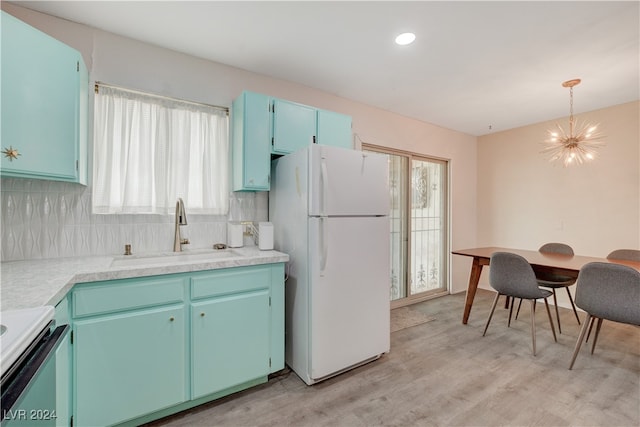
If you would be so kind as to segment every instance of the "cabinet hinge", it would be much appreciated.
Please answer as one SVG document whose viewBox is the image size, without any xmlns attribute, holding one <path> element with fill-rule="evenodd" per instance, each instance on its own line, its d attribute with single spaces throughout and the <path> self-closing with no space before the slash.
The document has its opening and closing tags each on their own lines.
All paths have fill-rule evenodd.
<svg viewBox="0 0 640 427">
<path fill-rule="evenodd" d="M 272 137 L 272 141 L 271 142 L 272 146 L 274 146 L 274 137 Z"/>
<path fill-rule="evenodd" d="M 76 171 L 79 171 L 79 160 L 76 160 Z"/>
<path fill-rule="evenodd" d="M 272 363 L 271 358 L 269 358 L 269 366 L 271 369 Z"/>
<path fill-rule="evenodd" d="M 77 72 L 79 72 L 79 61 L 77 61 Z"/>
<path fill-rule="evenodd" d="M 70 343 L 73 344 L 74 342 L 74 333 L 73 329 L 70 333 Z"/>
<path fill-rule="evenodd" d="M 269 306 L 271 306 L 271 297 L 269 297 Z"/>
<path fill-rule="evenodd" d="M 270 111 L 273 113 L 275 113 L 275 104 L 271 104 L 270 107 Z"/>
<path fill-rule="evenodd" d="M 313 139 L 313 144 L 317 144 L 316 136 L 314 134 Z"/>
</svg>

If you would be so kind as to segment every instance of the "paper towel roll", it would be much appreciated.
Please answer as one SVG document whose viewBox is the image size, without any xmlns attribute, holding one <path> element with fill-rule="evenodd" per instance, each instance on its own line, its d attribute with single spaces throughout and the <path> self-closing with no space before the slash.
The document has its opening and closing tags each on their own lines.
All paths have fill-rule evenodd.
<svg viewBox="0 0 640 427">
<path fill-rule="evenodd" d="M 260 250 L 272 250 L 274 247 L 274 231 L 273 224 L 269 222 L 259 222 L 259 231 L 258 229 L 259 238 L 258 245 Z"/>
<path fill-rule="evenodd" d="M 239 222 L 228 222 L 227 233 L 227 243 L 228 247 L 233 248 L 243 247 L 243 225 Z"/>
</svg>

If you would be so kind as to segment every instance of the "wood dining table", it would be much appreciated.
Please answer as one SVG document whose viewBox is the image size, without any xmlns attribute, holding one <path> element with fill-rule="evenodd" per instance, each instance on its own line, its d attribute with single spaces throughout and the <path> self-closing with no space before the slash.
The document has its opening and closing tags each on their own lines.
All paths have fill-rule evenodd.
<svg viewBox="0 0 640 427">
<path fill-rule="evenodd" d="M 592 262 L 602 262 L 626 265 L 640 272 L 640 262 L 634 261 L 593 257 L 552 253 L 545 253 L 533 250 L 526 250 L 498 247 L 482 247 L 451 251 L 452 254 L 470 257 L 473 258 L 470 276 L 466 295 L 465 304 L 462 321 L 463 324 L 467 324 L 482 271 L 484 265 L 489 265 L 491 255 L 495 252 L 508 252 L 517 254 L 525 258 L 532 266 L 535 272 L 544 272 L 576 278 L 581 268 L 585 265 Z"/>
</svg>

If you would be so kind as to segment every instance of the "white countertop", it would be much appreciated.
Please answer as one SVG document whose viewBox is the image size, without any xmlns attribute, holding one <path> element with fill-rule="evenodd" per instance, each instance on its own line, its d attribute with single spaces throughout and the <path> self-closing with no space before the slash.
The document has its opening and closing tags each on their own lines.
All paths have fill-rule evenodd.
<svg viewBox="0 0 640 427">
<path fill-rule="evenodd" d="M 131 259 L 137 259 L 141 262 L 132 261 L 130 265 L 114 265 L 126 257 L 120 256 L 99 256 L 46 259 L 4 262 L 0 264 L 1 284 L 0 294 L 2 311 L 50 305 L 55 305 L 64 297 L 74 284 L 78 283 L 187 272 L 273 263 L 288 262 L 289 255 L 275 251 L 260 251 L 256 245 L 224 251 L 233 251 L 227 256 L 218 259 L 214 253 L 219 252 L 212 249 L 205 249 L 185 251 L 181 254 L 188 256 L 180 260 L 180 254 L 176 254 L 174 262 L 172 253 L 144 254 L 135 254 Z M 212 253 L 212 260 L 202 258 L 207 251 Z M 163 260 L 161 264 L 153 261 L 159 257 Z M 148 264 L 143 259 L 149 259 Z"/>
</svg>

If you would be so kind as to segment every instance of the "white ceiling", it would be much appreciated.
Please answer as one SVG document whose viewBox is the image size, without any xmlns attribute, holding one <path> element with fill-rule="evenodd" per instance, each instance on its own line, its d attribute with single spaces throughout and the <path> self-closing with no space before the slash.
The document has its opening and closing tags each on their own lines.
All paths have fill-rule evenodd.
<svg viewBox="0 0 640 427">
<path fill-rule="evenodd" d="M 560 83 L 573 78 L 581 78 L 583 83 L 574 89 L 574 113 L 589 111 L 640 99 L 640 1 L 614 2 L 517 2 L 343 1 L 229 2 L 215 1 L 113 2 L 91 1 L 68 2 L 46 1 L 14 1 L 19 5 L 150 43 L 247 70 L 301 84 L 475 136 L 566 116 L 569 111 L 569 92 Z M 401 47 L 394 44 L 395 35 L 407 31 L 416 32 L 417 38 L 413 44 Z"/>
</svg>

